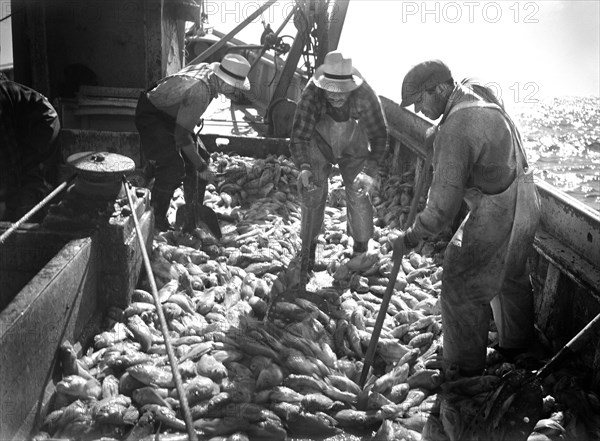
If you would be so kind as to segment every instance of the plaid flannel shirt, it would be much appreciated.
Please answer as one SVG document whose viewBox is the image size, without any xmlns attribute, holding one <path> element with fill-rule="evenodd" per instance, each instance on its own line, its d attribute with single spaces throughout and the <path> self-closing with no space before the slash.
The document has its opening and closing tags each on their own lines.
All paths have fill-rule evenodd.
<svg viewBox="0 0 600 441">
<path fill-rule="evenodd" d="M 327 102 L 324 90 L 317 87 L 311 79 L 305 88 L 297 105 L 293 123 L 290 147 L 293 160 L 298 168 L 310 168 L 309 149 L 310 141 L 314 134 L 316 123 L 327 110 Z M 376 167 L 382 160 L 387 148 L 388 140 L 388 135 L 384 117 L 380 102 L 374 91 L 367 83 L 363 82 L 361 86 L 350 94 L 349 101 L 351 119 L 361 120 L 366 130 L 370 145 L 371 155 L 368 166 L 370 168 Z"/>
</svg>

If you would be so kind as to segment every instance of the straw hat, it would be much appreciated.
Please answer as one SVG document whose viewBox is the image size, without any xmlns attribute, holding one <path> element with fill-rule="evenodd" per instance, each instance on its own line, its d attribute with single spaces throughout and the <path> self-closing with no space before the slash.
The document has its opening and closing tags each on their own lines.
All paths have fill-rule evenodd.
<svg viewBox="0 0 600 441">
<path fill-rule="evenodd" d="M 238 54 L 226 54 L 220 63 L 218 62 L 212 63 L 211 66 L 216 75 L 228 84 L 234 87 L 244 90 L 250 90 L 250 84 L 247 76 L 250 69 L 250 64 L 244 57 Z"/>
<path fill-rule="evenodd" d="M 324 63 L 316 69 L 313 78 L 314 83 L 320 88 L 332 92 L 349 92 L 354 90 L 361 86 L 363 79 L 358 70 L 353 67 L 351 58 L 346 58 L 338 51 L 332 51 L 325 56 Z"/>
</svg>

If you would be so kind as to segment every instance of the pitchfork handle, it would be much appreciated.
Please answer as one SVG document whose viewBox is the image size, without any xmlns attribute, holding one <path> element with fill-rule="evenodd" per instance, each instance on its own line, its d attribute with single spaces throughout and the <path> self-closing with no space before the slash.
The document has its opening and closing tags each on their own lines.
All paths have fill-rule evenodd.
<svg viewBox="0 0 600 441">
<path fill-rule="evenodd" d="M 363 388 L 368 374 L 373 361 L 375 352 L 386 315 L 396 281 L 400 268 L 403 255 L 399 255 L 394 261 L 394 264 L 391 273 L 382 301 L 371 338 L 364 362 L 359 382 L 359 386 Z"/>
</svg>

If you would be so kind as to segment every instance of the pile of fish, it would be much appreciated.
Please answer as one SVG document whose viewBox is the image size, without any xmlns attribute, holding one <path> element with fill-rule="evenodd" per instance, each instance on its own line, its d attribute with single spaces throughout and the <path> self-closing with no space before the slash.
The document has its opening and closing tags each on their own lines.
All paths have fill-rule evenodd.
<svg viewBox="0 0 600 441">
<path fill-rule="evenodd" d="M 291 437 L 314 439 L 350 439 L 348 434 L 379 440 L 455 440 L 465 432 L 462 409 L 470 409 L 473 422 L 500 382 L 500 375 L 511 368 L 493 348 L 488 352 L 489 375 L 464 382 L 446 382 L 441 369 L 442 328 L 439 301 L 443 271 L 438 260 L 445 243 L 429 243 L 404 258 L 377 347 L 374 364 L 364 388 L 358 386 L 364 358 L 391 270 L 391 243 L 399 215 L 407 212 L 414 173 L 391 178 L 384 175 L 380 194 L 373 199 L 377 213 L 377 225 L 369 252 L 352 257 L 352 239 L 347 235 L 344 197 L 339 174 L 332 177 L 324 231 L 319 237 L 317 260 L 306 295 L 298 295 L 300 210 L 295 188 L 297 171 L 287 157 L 270 157 L 260 160 L 215 153 L 217 176 L 204 202 L 221 215 L 223 236 L 219 242 L 202 230 L 191 236 L 175 230 L 154 236 L 152 268 L 194 426 L 200 440 L 285 440 Z M 142 280 L 127 309 L 109 308 L 103 331 L 81 355 L 66 341 L 59 352 L 63 378 L 57 382 L 53 405 L 35 439 L 114 440 L 160 439 L 187 440 L 185 423 L 148 281 Z M 556 399 L 546 398 L 544 414 L 555 419 L 543 423 L 539 433 L 568 433 L 565 424 L 574 421 Z M 592 394 L 581 392 L 576 399 L 588 404 L 589 415 L 598 415 L 598 399 Z M 553 387 L 570 397 L 566 382 L 555 376 Z M 183 203 L 181 193 L 174 196 L 171 215 Z M 497 425 L 505 409 L 494 410 Z M 588 424 L 579 411 L 577 425 Z M 446 409 L 445 418 L 440 417 L 440 409 Z"/>
</svg>

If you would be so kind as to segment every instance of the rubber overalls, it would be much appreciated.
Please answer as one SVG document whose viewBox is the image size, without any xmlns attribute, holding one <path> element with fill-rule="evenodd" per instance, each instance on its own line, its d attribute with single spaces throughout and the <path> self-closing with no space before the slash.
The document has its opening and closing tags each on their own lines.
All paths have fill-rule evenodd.
<svg viewBox="0 0 600 441">
<path fill-rule="evenodd" d="M 533 297 L 526 267 L 526 261 L 540 217 L 540 205 L 532 171 L 528 168 L 519 133 L 513 123 L 504 110 L 495 104 L 471 101 L 457 104 L 448 115 L 469 107 L 479 107 L 492 108 L 502 112 L 511 129 L 513 141 L 516 167 L 516 177 L 509 187 L 499 194 L 488 195 L 475 188 L 466 189 L 465 198 L 470 210 L 449 244 L 445 253 L 441 301 L 443 325 L 443 353 L 445 368 L 459 368 L 464 375 L 474 375 L 484 372 L 490 319 L 490 304 L 499 335 L 500 347 L 515 348 L 527 347 L 533 336 Z"/>
<path fill-rule="evenodd" d="M 311 140 L 310 147 L 310 154 L 312 177 L 315 188 L 311 191 L 303 191 L 302 200 L 302 229 L 313 241 L 321 230 L 324 218 L 324 213 L 328 192 L 328 180 L 333 164 L 338 164 L 344 182 L 346 198 L 348 234 L 352 236 L 355 242 L 366 242 L 373 236 L 373 209 L 369 196 L 358 194 L 352 182 L 362 170 L 370 153 L 369 148 L 369 142 L 365 130 L 356 120 L 349 118 L 345 121 L 336 121 L 327 113 L 320 118 L 315 128 L 316 134 Z"/>
</svg>

